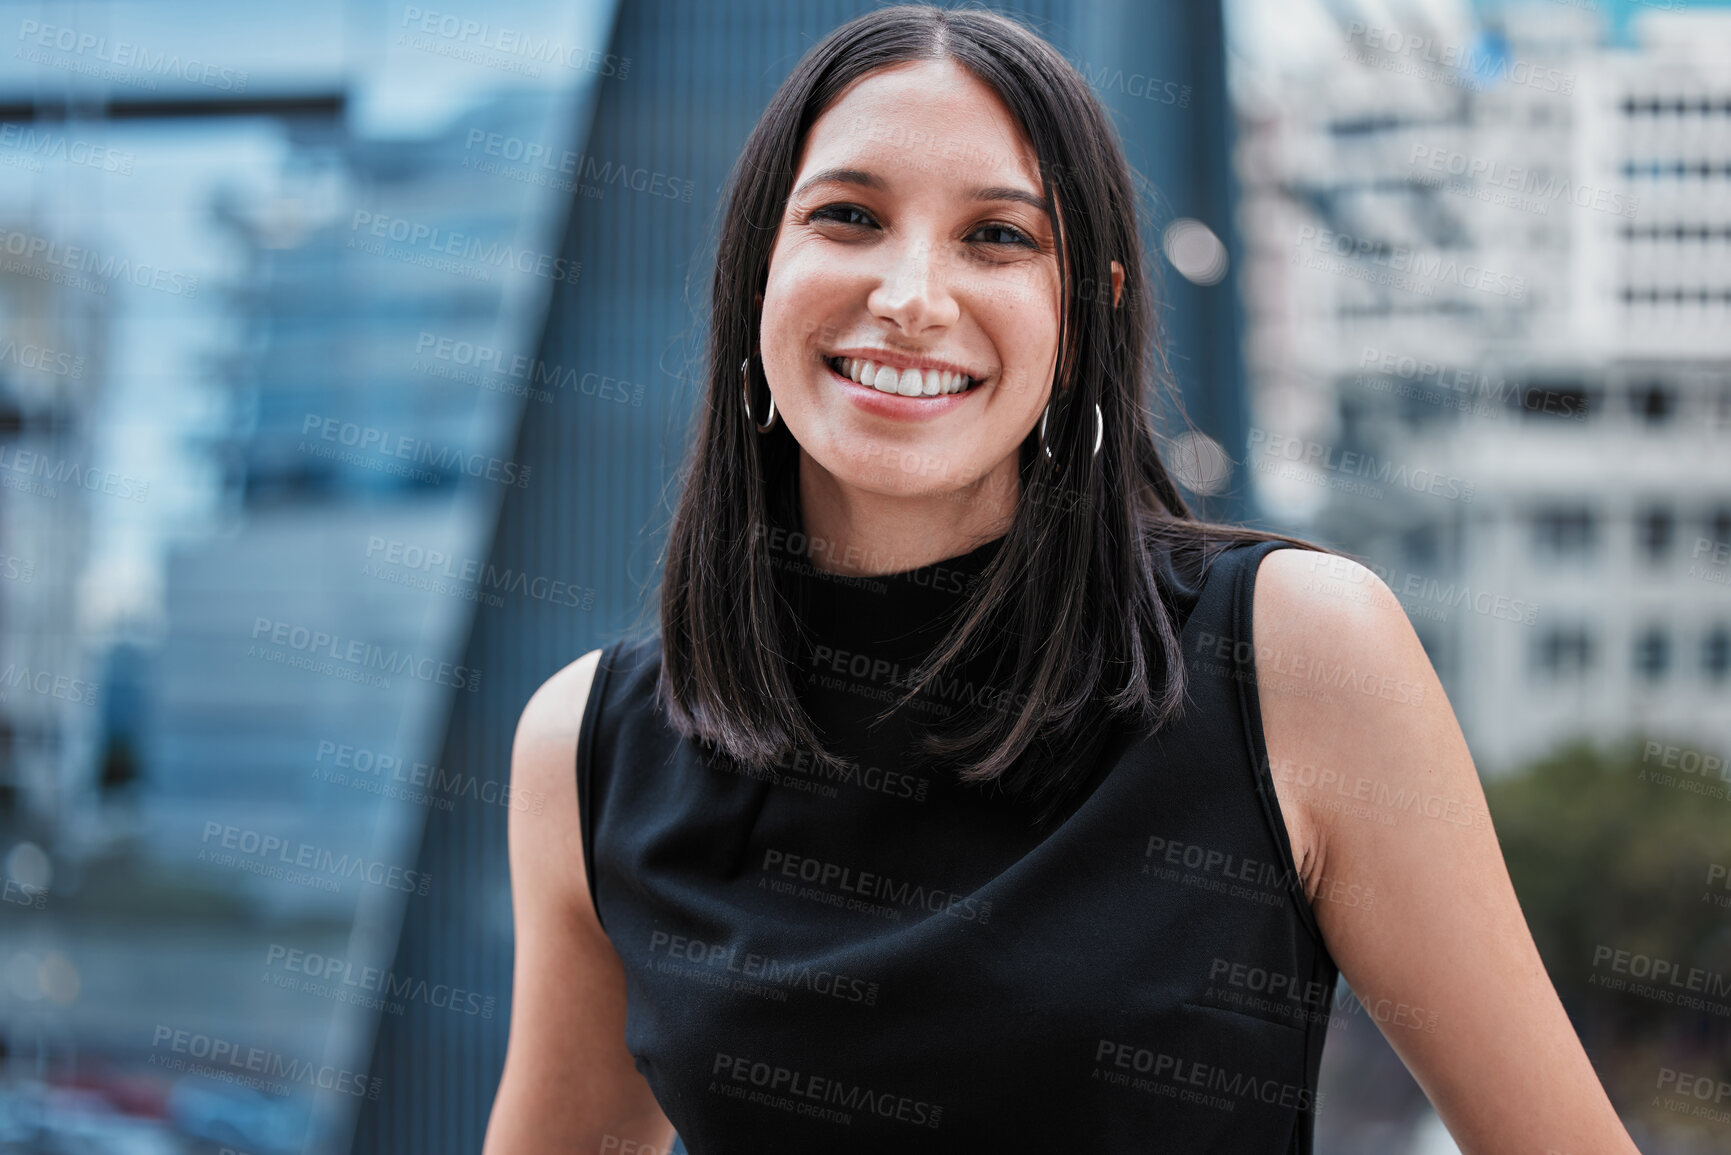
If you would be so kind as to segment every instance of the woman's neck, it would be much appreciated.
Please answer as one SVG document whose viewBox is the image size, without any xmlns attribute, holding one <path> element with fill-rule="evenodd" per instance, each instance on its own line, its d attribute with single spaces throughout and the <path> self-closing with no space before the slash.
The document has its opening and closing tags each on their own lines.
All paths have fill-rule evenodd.
<svg viewBox="0 0 1731 1155">
<path fill-rule="evenodd" d="M 815 568 L 834 573 L 864 576 L 898 573 L 956 557 L 1006 534 L 1014 514 L 1020 484 L 1014 455 L 974 484 L 952 492 L 906 496 L 875 493 L 841 482 L 800 450 L 797 486 L 798 517 L 808 543 L 808 559 Z"/>
</svg>

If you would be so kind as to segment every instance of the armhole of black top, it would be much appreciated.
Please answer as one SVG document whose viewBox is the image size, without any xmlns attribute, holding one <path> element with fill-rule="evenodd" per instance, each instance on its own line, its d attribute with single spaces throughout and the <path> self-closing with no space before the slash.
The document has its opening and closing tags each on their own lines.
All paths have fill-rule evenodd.
<svg viewBox="0 0 1731 1155">
<path fill-rule="evenodd" d="M 597 895 L 594 849 L 592 791 L 593 774 L 591 762 L 601 703 L 604 696 L 608 675 L 620 643 L 615 642 L 602 649 L 592 680 L 577 737 L 575 763 L 579 832 L 587 885 L 596 919 L 605 933 Z"/>
<path fill-rule="evenodd" d="M 1326 952 L 1326 944 L 1304 889 L 1275 787 L 1262 722 L 1256 673 L 1253 628 L 1253 607 L 1256 576 L 1264 557 L 1278 549 L 1298 547 L 1278 540 L 1243 550 L 1250 557 L 1239 565 L 1233 595 L 1233 615 L 1234 659 L 1240 675 L 1234 679 L 1238 693 L 1242 720 L 1249 745 L 1258 794 L 1271 836 L 1279 851 L 1292 902 L 1308 932 Z"/>
</svg>

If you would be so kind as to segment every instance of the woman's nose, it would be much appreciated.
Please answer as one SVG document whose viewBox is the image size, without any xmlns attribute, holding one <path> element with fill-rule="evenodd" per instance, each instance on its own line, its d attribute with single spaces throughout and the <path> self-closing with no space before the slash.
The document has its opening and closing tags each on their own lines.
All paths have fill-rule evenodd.
<svg viewBox="0 0 1731 1155">
<path fill-rule="evenodd" d="M 876 286 L 868 298 L 868 307 L 874 315 L 893 322 L 907 334 L 913 335 L 932 328 L 941 328 L 954 324 L 960 312 L 951 281 L 954 270 L 943 249 L 925 238 L 902 243 L 894 251 Z"/>
</svg>

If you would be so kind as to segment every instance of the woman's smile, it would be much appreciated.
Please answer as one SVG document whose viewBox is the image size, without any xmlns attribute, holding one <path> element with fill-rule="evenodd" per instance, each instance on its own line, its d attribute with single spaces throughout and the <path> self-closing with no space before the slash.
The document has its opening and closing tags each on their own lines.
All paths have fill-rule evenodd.
<svg viewBox="0 0 1731 1155">
<path fill-rule="evenodd" d="M 979 384 L 984 375 L 937 363 L 921 363 L 892 354 L 861 352 L 827 357 L 826 361 L 837 373 L 863 385 L 873 386 L 880 391 L 909 397 L 934 396 L 964 392 Z"/>
<path fill-rule="evenodd" d="M 880 354 L 881 360 L 865 357 L 824 357 L 823 362 L 829 374 L 850 402 L 866 414 L 897 420 L 924 420 L 946 414 L 967 403 L 977 393 L 982 393 L 987 381 L 955 370 L 904 364 L 911 358 L 897 357 L 901 364 L 890 363 L 890 355 Z"/>
</svg>

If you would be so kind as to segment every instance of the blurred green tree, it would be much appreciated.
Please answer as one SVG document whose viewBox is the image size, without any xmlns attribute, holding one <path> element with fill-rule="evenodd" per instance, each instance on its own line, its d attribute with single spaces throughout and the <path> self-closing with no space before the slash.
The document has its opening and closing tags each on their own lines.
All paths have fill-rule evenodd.
<svg viewBox="0 0 1731 1155">
<path fill-rule="evenodd" d="M 1548 973 L 1618 1108 L 1660 1122 L 1656 1081 L 1661 1067 L 1724 1078 L 1731 1075 L 1731 851 L 1731 775 L 1722 756 L 1673 741 L 1642 737 L 1602 746 L 1576 742 L 1515 773 L 1485 780 L 1486 798 L 1512 880 Z M 1654 979 L 1650 969 L 1658 962 L 1676 967 L 1676 979 Z M 1696 990 L 1689 990 L 1691 968 L 1699 968 Z M 1613 952 L 1628 952 L 1619 969 Z"/>
</svg>

